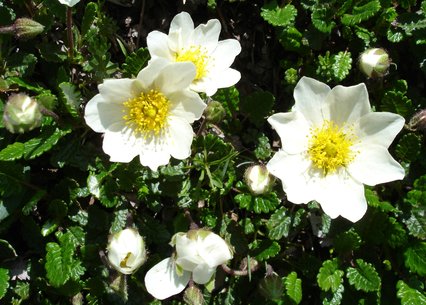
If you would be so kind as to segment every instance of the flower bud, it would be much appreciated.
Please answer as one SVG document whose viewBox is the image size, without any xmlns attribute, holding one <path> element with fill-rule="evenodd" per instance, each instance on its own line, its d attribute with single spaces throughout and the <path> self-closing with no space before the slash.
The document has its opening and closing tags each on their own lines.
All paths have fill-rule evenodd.
<svg viewBox="0 0 426 305">
<path fill-rule="evenodd" d="M 3 121 L 4 126 L 12 133 L 23 133 L 31 130 L 41 125 L 42 113 L 39 105 L 36 101 L 25 94 L 20 93 L 10 96 L 4 108 Z"/>
<path fill-rule="evenodd" d="M 265 165 L 255 165 L 250 167 L 246 171 L 244 175 L 245 182 L 252 193 L 256 195 L 264 194 L 270 190 L 274 182 L 274 178 L 270 174 Z"/>
<path fill-rule="evenodd" d="M 41 24 L 31 19 L 27 18 L 17 18 L 13 26 L 14 28 L 14 32 L 15 36 L 19 39 L 30 39 L 38 35 L 44 31 L 44 26 Z"/>
<path fill-rule="evenodd" d="M 81 1 L 79 0 L 58 0 L 60 3 L 65 5 L 69 7 L 72 7 L 79 2 Z"/>
<path fill-rule="evenodd" d="M 194 286 L 190 287 L 188 287 L 185 291 L 183 296 L 183 300 L 184 300 L 186 304 L 191 305 L 203 305 L 204 303 L 204 299 L 203 295 L 198 287 Z"/>
<path fill-rule="evenodd" d="M 426 109 L 422 109 L 424 110 L 421 110 L 415 114 L 413 116 L 410 120 L 407 125 L 407 128 L 413 131 L 426 131 Z"/>
<path fill-rule="evenodd" d="M 371 78 L 375 78 L 382 77 L 388 73 L 389 67 L 391 62 L 389 56 L 385 50 L 380 48 L 372 48 L 374 49 L 369 49 L 363 52 L 360 57 L 359 62 L 359 66 L 361 71 L 367 76 Z"/>
<path fill-rule="evenodd" d="M 259 283 L 259 290 L 262 295 L 266 298 L 270 300 L 280 300 L 282 297 L 283 291 L 284 289 L 282 280 L 274 271 L 273 273 L 266 275 Z"/>
<path fill-rule="evenodd" d="M 108 259 L 112 266 L 118 271 L 124 274 L 130 274 L 136 271 L 146 260 L 147 255 L 143 238 L 139 234 L 137 230 L 132 228 L 128 228 L 110 236 L 107 248 L 108 252 Z"/>
<path fill-rule="evenodd" d="M 223 106 L 220 102 L 216 101 L 213 101 L 209 102 L 205 110 L 204 114 L 207 121 L 212 123 L 215 124 L 220 122 L 225 117 L 226 113 L 226 112 Z"/>
</svg>

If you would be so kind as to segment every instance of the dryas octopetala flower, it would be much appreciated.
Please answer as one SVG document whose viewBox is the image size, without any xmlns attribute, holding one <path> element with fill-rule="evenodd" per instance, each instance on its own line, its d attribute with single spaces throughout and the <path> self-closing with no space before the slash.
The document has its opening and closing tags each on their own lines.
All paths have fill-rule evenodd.
<svg viewBox="0 0 426 305">
<path fill-rule="evenodd" d="M 80 0 L 58 0 L 60 3 L 69 7 L 73 7 L 76 4 L 80 2 Z"/>
<path fill-rule="evenodd" d="M 203 229 L 191 230 L 186 233 L 180 232 L 174 235 L 170 244 L 176 247 L 176 251 L 175 255 L 160 262 L 148 271 L 145 277 L 145 285 L 148 292 L 156 298 L 162 300 L 179 293 L 186 287 L 191 277 L 195 283 L 202 284 L 206 284 L 212 277 L 217 267 L 232 259 L 233 255 L 227 243 L 219 235 Z"/>
<path fill-rule="evenodd" d="M 385 76 L 388 72 L 390 65 L 390 59 L 388 53 L 384 49 L 380 48 L 373 48 L 365 51 L 360 55 L 359 62 L 359 66 L 361 71 L 367 76 L 371 78 L 381 77 Z"/>
<path fill-rule="evenodd" d="M 234 85 L 239 81 L 241 76 L 239 72 L 229 67 L 236 57 L 241 51 L 240 43 L 235 39 L 228 39 L 219 41 L 219 36 L 221 29 L 221 25 L 218 19 L 211 19 L 205 24 L 201 24 L 195 28 L 192 20 L 189 14 L 185 12 L 181 12 L 174 17 L 171 23 L 168 35 L 158 31 L 153 31 L 148 34 L 147 39 L 147 46 L 152 58 L 164 58 L 173 62 L 180 62 L 191 61 L 196 67 L 196 75 L 194 80 L 191 85 L 191 89 L 198 92 L 203 92 L 210 96 L 214 94 L 218 88 L 225 88 Z"/>
<path fill-rule="evenodd" d="M 370 186 L 404 178 L 404 169 L 392 158 L 387 149 L 403 126 L 405 120 L 397 114 L 385 112 L 372 112 L 369 101 L 367 89 L 364 84 L 349 87 L 337 86 L 332 89 L 325 84 L 310 78 L 303 77 L 296 86 L 294 91 L 295 105 L 292 112 L 274 114 L 267 120 L 281 137 L 282 147 L 267 164 L 268 170 L 282 181 L 283 188 L 289 201 L 299 204 L 315 200 L 320 204 L 325 213 L 334 218 L 340 215 L 355 223 L 365 214 L 367 207 L 363 183 Z"/>
<path fill-rule="evenodd" d="M 37 102 L 26 94 L 20 93 L 10 96 L 4 108 L 3 119 L 3 124 L 10 132 L 15 133 L 23 133 L 31 130 L 41 125 L 42 117 L 41 108 Z"/>
<path fill-rule="evenodd" d="M 147 255 L 144 241 L 136 229 L 131 228 L 127 228 L 116 233 L 110 236 L 107 248 L 108 252 L 108 259 L 111 265 L 118 271 L 123 274 L 130 274 L 136 271 L 146 260 Z"/>
<path fill-rule="evenodd" d="M 161 165 L 167 164 L 171 156 L 181 160 L 190 156 L 193 137 L 193 131 L 190 124 L 200 118 L 206 106 L 199 96 L 188 87 L 195 75 L 195 66 L 191 63 L 171 63 L 162 59 L 151 60 L 147 67 L 140 71 L 136 79 L 109 79 L 99 86 L 99 93 L 88 102 L 85 109 L 85 121 L 96 132 L 105 133 L 103 141 L 103 150 L 110 156 L 110 160 L 114 162 L 130 162 L 135 156 L 139 154 L 141 164 L 149 167 L 155 171 Z"/>
</svg>

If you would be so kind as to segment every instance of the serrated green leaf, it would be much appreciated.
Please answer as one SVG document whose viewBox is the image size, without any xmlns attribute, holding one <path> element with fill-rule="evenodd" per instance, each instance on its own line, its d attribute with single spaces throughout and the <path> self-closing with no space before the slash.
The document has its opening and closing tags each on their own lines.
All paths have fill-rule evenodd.
<svg viewBox="0 0 426 305">
<path fill-rule="evenodd" d="M 150 55 L 148 49 L 144 48 L 140 48 L 126 57 L 125 63 L 123 65 L 123 69 L 126 77 L 136 77 L 139 72 L 145 67 L 147 63 L 150 58 Z"/>
<path fill-rule="evenodd" d="M 350 284 L 354 286 L 357 290 L 361 290 L 366 292 L 377 291 L 381 288 L 381 280 L 379 275 L 372 264 L 366 262 L 361 259 L 356 259 L 357 266 L 356 268 L 350 267 L 347 270 L 346 275 L 348 279 Z"/>
<path fill-rule="evenodd" d="M 46 244 L 46 261 L 45 266 L 47 273 L 47 277 L 50 283 L 54 287 L 58 287 L 63 285 L 67 282 L 70 277 L 69 268 L 66 264 L 70 259 L 64 256 L 69 256 L 69 250 L 64 252 L 59 244 L 52 242 Z"/>
<path fill-rule="evenodd" d="M 334 239 L 334 244 L 336 251 L 340 254 L 344 254 L 353 251 L 357 250 L 360 246 L 362 242 L 362 240 L 360 236 L 355 230 L 351 229 L 351 230 L 343 232 L 337 235 Z"/>
<path fill-rule="evenodd" d="M 413 133 L 409 133 L 404 135 L 399 141 L 396 147 L 395 151 L 397 155 L 398 159 L 402 160 L 408 163 L 412 162 L 418 159 L 421 153 L 422 137 Z"/>
<path fill-rule="evenodd" d="M 75 118 L 79 117 L 79 108 L 82 102 L 81 93 L 80 93 L 75 85 L 71 83 L 67 83 L 66 82 L 59 84 L 60 93 L 65 107 L 70 115 Z"/>
<path fill-rule="evenodd" d="M 259 261 L 264 261 L 276 256 L 280 251 L 281 249 L 280 245 L 275 241 L 265 240 L 261 240 L 263 241 L 256 241 L 254 242 L 250 245 L 253 250 L 253 256 Z"/>
<path fill-rule="evenodd" d="M 291 218 L 288 214 L 287 216 L 287 212 L 286 208 L 282 207 L 280 209 L 276 210 L 266 224 L 269 231 L 268 235 L 271 239 L 275 240 L 279 240 L 283 237 L 287 237 L 289 233 L 291 224 Z"/>
<path fill-rule="evenodd" d="M 336 56 L 334 54 L 332 67 L 333 71 L 334 79 L 339 82 L 345 79 L 347 75 L 348 75 L 350 71 L 352 66 L 351 67 L 352 62 L 351 53 L 347 51 L 343 52 L 339 52 Z"/>
<path fill-rule="evenodd" d="M 395 248 L 403 246 L 407 243 L 408 239 L 407 233 L 401 223 L 396 219 L 392 217 L 388 217 L 388 223 L 386 231 L 387 233 L 387 241 L 389 245 L 393 248 Z"/>
<path fill-rule="evenodd" d="M 341 284 L 340 284 L 334 293 L 330 295 L 323 299 L 323 305 L 340 305 L 343 298 L 344 287 L 343 283 Z"/>
<path fill-rule="evenodd" d="M 317 277 L 317 282 L 319 286 L 323 291 L 327 291 L 331 290 L 333 293 L 337 291 L 343 280 L 344 271 L 338 269 L 338 262 L 336 258 L 332 260 L 328 260 L 323 262 L 322 266 L 319 270 Z"/>
<path fill-rule="evenodd" d="M 257 159 L 261 160 L 265 160 L 271 157 L 272 151 L 271 146 L 269 142 L 269 138 L 262 133 L 261 133 L 259 137 L 258 138 L 258 142 L 257 146 L 254 151 L 254 153 Z"/>
<path fill-rule="evenodd" d="M 280 26 L 285 27 L 293 24 L 297 14 L 297 10 L 292 4 L 288 4 L 283 7 L 279 7 L 275 0 L 265 4 L 261 9 L 261 13 L 260 14 L 263 18 L 266 21 L 270 24 L 274 26 Z"/>
<path fill-rule="evenodd" d="M 239 109 L 240 98 L 239 97 L 239 91 L 234 87 L 228 87 L 230 88 L 219 89 L 216 94 L 212 97 L 214 99 L 213 100 L 221 102 L 226 111 L 227 116 L 232 117 Z"/>
<path fill-rule="evenodd" d="M 95 22 L 96 14 L 98 10 L 98 6 L 95 2 L 90 2 L 86 4 L 85 10 L 81 24 L 81 34 L 82 36 L 86 35 L 88 31 L 94 22 Z"/>
<path fill-rule="evenodd" d="M 5 295 L 9 286 L 9 273 L 8 269 L 0 268 L 0 299 L 2 299 Z"/>
<path fill-rule="evenodd" d="M 0 161 L 13 161 L 19 159 L 23 156 L 25 151 L 25 147 L 24 143 L 16 142 L 14 143 L 9 145 L 5 148 L 0 151 Z"/>
<path fill-rule="evenodd" d="M 129 214 L 129 210 L 127 209 L 123 209 L 114 212 L 114 218 L 111 225 L 110 229 L 110 233 L 112 234 L 117 232 L 125 228 L 127 220 Z"/>
<path fill-rule="evenodd" d="M 426 242 L 417 242 L 412 246 L 408 247 L 404 252 L 405 266 L 411 270 L 411 271 L 416 273 L 420 275 L 421 276 L 426 276 Z"/>
<path fill-rule="evenodd" d="M 392 206 L 392 204 L 386 201 L 381 201 L 373 190 L 369 189 L 365 189 L 365 194 L 368 205 L 372 207 L 376 208 L 384 212 L 399 212 L 397 211 L 399 210 Z"/>
<path fill-rule="evenodd" d="M 426 304 L 426 296 L 422 293 L 416 289 L 412 288 L 405 283 L 404 281 L 400 280 L 397 283 L 397 297 L 402 300 L 401 301 L 401 305 L 415 305 Z"/>
<path fill-rule="evenodd" d="M 315 27 L 317 29 L 321 32 L 328 34 L 335 28 L 336 24 L 334 20 L 333 21 L 334 16 L 334 12 L 332 12 L 333 10 L 325 8 L 326 7 L 316 7 L 312 13 L 311 18 L 312 19 L 312 23 Z"/>
<path fill-rule="evenodd" d="M 240 207 L 248 210 L 253 211 L 258 214 L 263 213 L 267 213 L 275 209 L 279 205 L 280 201 L 275 193 L 271 193 L 260 195 L 254 196 L 248 193 L 243 193 L 235 196 L 234 198 L 237 203 L 239 203 Z"/>
<path fill-rule="evenodd" d="M 297 277 L 297 273 L 293 271 L 288 275 L 287 276 L 284 281 L 286 292 L 287 295 L 297 304 L 301 303 L 302 297 L 302 280 Z"/>
<path fill-rule="evenodd" d="M 418 208 L 413 208 L 410 210 L 410 214 L 409 218 L 403 220 L 404 223 L 409 231 L 409 234 L 420 239 L 425 240 L 426 238 L 426 207 L 420 207 Z"/>
<path fill-rule="evenodd" d="M 352 11 L 352 14 L 344 14 L 341 20 L 343 24 L 351 26 L 352 25 L 358 24 L 373 17 L 376 13 L 380 11 L 381 6 L 379 0 L 373 0 L 361 6 L 355 6 Z"/>
</svg>

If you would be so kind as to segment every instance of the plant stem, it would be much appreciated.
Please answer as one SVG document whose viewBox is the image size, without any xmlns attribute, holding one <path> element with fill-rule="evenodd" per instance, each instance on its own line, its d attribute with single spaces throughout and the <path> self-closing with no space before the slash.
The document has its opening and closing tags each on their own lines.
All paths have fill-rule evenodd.
<svg viewBox="0 0 426 305">
<path fill-rule="evenodd" d="M 67 7 L 67 13 L 66 17 L 67 25 L 67 29 L 68 47 L 68 54 L 71 59 L 73 59 L 74 55 L 74 51 L 73 53 L 74 47 L 74 42 L 72 30 L 73 23 L 72 16 L 72 9 L 71 7 Z"/>
</svg>

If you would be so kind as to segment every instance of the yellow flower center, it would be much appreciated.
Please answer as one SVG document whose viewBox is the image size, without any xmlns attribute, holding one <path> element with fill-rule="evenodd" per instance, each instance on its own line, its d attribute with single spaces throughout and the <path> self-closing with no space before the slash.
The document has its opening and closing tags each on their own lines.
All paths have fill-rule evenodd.
<svg viewBox="0 0 426 305">
<path fill-rule="evenodd" d="M 189 61 L 193 63 L 195 65 L 196 69 L 196 73 L 195 80 L 198 80 L 206 76 L 207 72 L 207 63 L 209 59 L 209 56 L 207 55 L 207 51 L 199 46 L 192 46 L 188 49 L 184 50 L 176 54 L 176 61 L 179 62 L 185 62 Z"/>
<path fill-rule="evenodd" d="M 324 175 L 335 172 L 338 168 L 347 166 L 354 158 L 356 153 L 351 148 L 356 138 L 352 132 L 343 130 L 333 122 L 329 121 L 325 121 L 323 125 L 319 128 L 315 128 L 311 130 L 311 136 L 308 143 L 308 154 L 314 166 L 323 171 Z"/>
<path fill-rule="evenodd" d="M 162 93 L 155 90 L 150 90 L 148 93 L 142 92 L 138 97 L 132 98 L 124 102 L 125 110 L 124 109 L 125 114 L 123 118 L 128 126 L 132 128 L 135 132 L 147 136 L 158 135 L 167 124 L 167 118 L 169 111 L 169 101 Z"/>
</svg>

